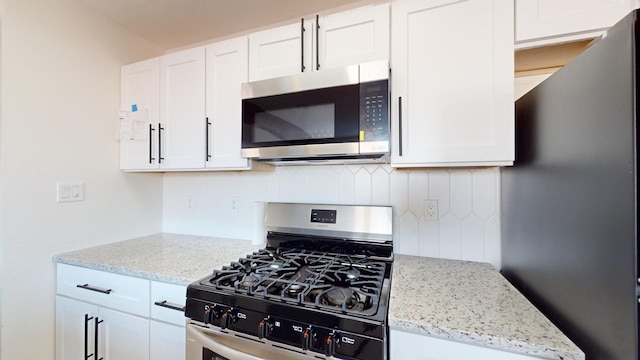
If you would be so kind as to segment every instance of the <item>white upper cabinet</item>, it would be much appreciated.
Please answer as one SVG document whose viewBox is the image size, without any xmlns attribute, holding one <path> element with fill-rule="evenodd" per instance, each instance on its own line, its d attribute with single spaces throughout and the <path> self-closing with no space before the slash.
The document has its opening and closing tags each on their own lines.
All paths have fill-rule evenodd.
<svg viewBox="0 0 640 360">
<path fill-rule="evenodd" d="M 159 149 L 157 154 L 161 169 L 200 169 L 204 168 L 206 119 L 205 112 L 205 47 L 198 47 L 191 49 L 169 54 L 161 57 L 160 98 L 160 108 Z"/>
<path fill-rule="evenodd" d="M 249 81 L 255 81 L 289 75 L 305 71 L 311 71 L 311 57 L 313 24 L 305 21 L 249 34 Z"/>
<path fill-rule="evenodd" d="M 206 140 L 206 167 L 217 169 L 250 169 L 250 160 L 241 157 L 241 119 L 242 115 L 241 92 L 241 84 L 248 81 L 248 42 L 247 37 L 242 37 L 212 44 L 206 47 L 206 115 L 207 119 Z"/>
<path fill-rule="evenodd" d="M 130 112 L 135 109 L 138 115 L 146 114 L 148 121 L 147 127 L 144 131 L 145 136 L 133 139 L 120 138 L 120 166 L 122 170 L 145 169 L 158 169 L 157 156 L 157 130 L 159 119 L 160 75 L 160 58 L 154 58 L 124 66 L 121 70 L 121 110 Z"/>
<path fill-rule="evenodd" d="M 514 158 L 514 121 L 513 98 L 514 85 L 513 18 L 513 0 L 397 0 L 392 3 L 392 130 L 393 138 L 391 162 L 396 167 L 449 166 L 479 166 L 512 165 Z"/>
<path fill-rule="evenodd" d="M 610 27 L 636 7 L 636 0 L 515 0 L 515 7 L 516 24 L 515 39 L 517 48 L 524 48 L 585 39 L 597 37 L 605 30 Z"/>
<path fill-rule="evenodd" d="M 389 58 L 389 4 L 373 5 L 325 16 L 318 16 L 310 20 L 302 20 L 297 23 L 249 34 L 249 81 L 254 81 L 306 72 L 355 64 Z"/>
<path fill-rule="evenodd" d="M 315 39 L 317 46 L 314 52 L 318 55 L 314 60 L 314 70 L 319 70 L 344 66 L 378 60 L 389 60 L 389 5 L 385 3 L 381 5 L 364 7 L 325 16 L 318 18 L 316 25 L 317 35 Z"/>
</svg>

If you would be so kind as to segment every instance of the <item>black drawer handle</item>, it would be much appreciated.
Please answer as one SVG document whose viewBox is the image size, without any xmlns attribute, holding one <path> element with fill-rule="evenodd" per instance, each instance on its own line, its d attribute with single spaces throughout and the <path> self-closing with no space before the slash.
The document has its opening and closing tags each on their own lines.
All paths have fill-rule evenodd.
<svg viewBox="0 0 640 360">
<path fill-rule="evenodd" d="M 84 284 L 82 285 L 77 285 L 78 288 L 82 288 L 82 289 L 94 291 L 99 292 L 105 294 L 110 294 L 112 291 L 112 289 L 106 289 L 93 286 L 92 286 L 88 284 Z"/>
<path fill-rule="evenodd" d="M 178 311 L 183 312 L 185 311 L 185 307 L 178 304 L 172 303 L 169 302 L 165 300 L 166 301 L 156 302 L 155 301 L 154 305 L 170 309 Z"/>
</svg>

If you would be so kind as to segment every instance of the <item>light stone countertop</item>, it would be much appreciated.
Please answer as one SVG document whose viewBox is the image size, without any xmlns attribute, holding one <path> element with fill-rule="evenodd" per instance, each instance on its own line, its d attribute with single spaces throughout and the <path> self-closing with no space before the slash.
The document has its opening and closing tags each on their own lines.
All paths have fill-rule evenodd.
<svg viewBox="0 0 640 360">
<path fill-rule="evenodd" d="M 391 284 L 391 294 L 388 320 L 390 328 L 413 333 L 549 359 L 572 359 L 581 360 L 585 358 L 583 353 L 498 272 L 490 264 L 473 262 L 420 257 L 395 254 Z"/>
<path fill-rule="evenodd" d="M 52 258 L 54 262 L 78 266 L 130 276 L 182 285 L 186 285 L 208 275 L 215 269 L 219 269 L 265 246 L 263 245 L 252 245 L 251 241 L 246 240 L 224 239 L 208 237 L 161 233 L 66 253 L 57 255 Z"/>
<path fill-rule="evenodd" d="M 396 254 L 394 259 L 388 321 L 390 328 L 408 332 L 550 359 L 583 360 L 585 355 L 496 271 L 490 264 L 420 257 Z M 161 233 L 61 254 L 52 257 L 54 262 L 78 266 L 130 276 L 182 285 L 187 285 L 234 261 L 265 246 L 253 245 L 251 241 Z"/>
</svg>

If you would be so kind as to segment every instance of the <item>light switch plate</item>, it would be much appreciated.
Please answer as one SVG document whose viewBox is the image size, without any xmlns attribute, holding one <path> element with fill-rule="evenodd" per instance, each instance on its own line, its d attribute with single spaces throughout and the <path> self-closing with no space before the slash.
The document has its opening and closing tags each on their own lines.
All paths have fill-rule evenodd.
<svg viewBox="0 0 640 360">
<path fill-rule="evenodd" d="M 57 182 L 57 203 L 66 202 L 71 202 L 82 201 L 84 198 L 84 184 L 81 182 Z"/>
</svg>

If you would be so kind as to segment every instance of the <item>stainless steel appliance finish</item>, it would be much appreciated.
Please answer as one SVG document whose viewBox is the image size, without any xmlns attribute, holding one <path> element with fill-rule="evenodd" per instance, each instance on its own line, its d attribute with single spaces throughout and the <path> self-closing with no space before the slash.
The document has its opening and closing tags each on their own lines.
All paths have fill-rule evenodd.
<svg viewBox="0 0 640 360">
<path fill-rule="evenodd" d="M 261 97 L 298 92 L 315 89 L 358 84 L 362 82 L 367 82 L 379 80 L 387 80 L 389 77 L 389 67 L 387 61 L 379 61 L 357 65 L 353 65 L 341 68 L 337 68 L 308 73 L 303 73 L 271 79 L 269 79 L 242 84 L 241 89 L 242 99 Z"/>
<path fill-rule="evenodd" d="M 290 233 L 341 238 L 347 238 L 352 241 L 375 242 L 392 242 L 392 208 L 388 207 L 336 205 L 322 205 L 286 203 L 268 203 L 265 213 L 265 228 L 267 232 Z M 335 222 L 322 222 L 310 221 L 309 214 L 314 214 L 314 210 L 320 208 L 326 211 L 334 211 L 340 215 Z"/>
<path fill-rule="evenodd" d="M 389 161 L 389 68 L 387 60 L 369 63 L 242 84 L 243 110 L 242 141 L 242 156 L 281 165 L 343 163 L 383 163 Z"/>
<path fill-rule="evenodd" d="M 268 203 L 265 211 L 266 247 L 220 269 L 215 270 L 211 275 L 189 285 L 187 292 L 187 360 L 236 359 L 309 359 L 328 358 L 360 360 L 384 360 L 388 358 L 386 321 L 390 286 L 390 276 L 393 256 L 392 247 L 392 215 L 390 207 L 273 203 Z"/>
<path fill-rule="evenodd" d="M 516 159 L 514 167 L 501 169 L 502 205 L 502 270 L 504 275 L 522 292 L 581 349 L 589 360 L 612 359 L 639 359 L 640 288 L 638 284 L 640 257 L 638 238 L 640 232 L 638 174 L 640 168 L 639 81 L 640 28 L 638 11 L 634 11 L 609 30 L 606 37 L 596 42 L 575 59 L 516 102 Z"/>
</svg>

